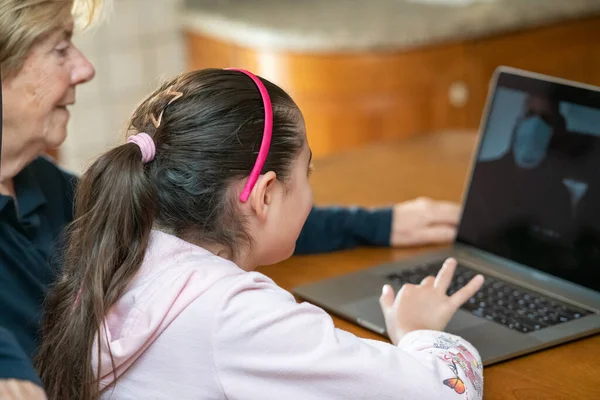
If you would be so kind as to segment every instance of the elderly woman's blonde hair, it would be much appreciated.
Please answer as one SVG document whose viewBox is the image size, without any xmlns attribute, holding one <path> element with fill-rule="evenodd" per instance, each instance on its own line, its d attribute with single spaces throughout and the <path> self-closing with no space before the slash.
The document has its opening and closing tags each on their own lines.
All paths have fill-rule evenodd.
<svg viewBox="0 0 600 400">
<path fill-rule="evenodd" d="M 34 45 L 62 26 L 64 20 L 59 16 L 69 13 L 73 15 L 77 28 L 87 28 L 99 16 L 103 4 L 111 0 L 0 0 L 0 68 L 3 76 L 10 76 L 17 73 L 21 68 L 27 56 Z"/>
</svg>

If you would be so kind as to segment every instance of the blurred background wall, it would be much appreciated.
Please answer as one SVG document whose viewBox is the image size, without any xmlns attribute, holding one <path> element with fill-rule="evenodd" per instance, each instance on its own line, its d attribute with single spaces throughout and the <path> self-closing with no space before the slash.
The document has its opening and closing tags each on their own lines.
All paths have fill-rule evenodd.
<svg viewBox="0 0 600 400">
<path fill-rule="evenodd" d="M 96 77 L 88 83 L 78 87 L 76 104 L 72 107 L 67 139 L 59 152 L 59 160 L 62 165 L 71 170 L 81 173 L 86 164 L 100 153 L 124 140 L 124 130 L 127 119 L 142 98 L 155 88 L 160 79 L 174 75 L 184 70 L 185 66 L 184 49 L 178 11 L 181 4 L 181 0 L 115 0 L 113 11 L 105 22 L 90 30 L 75 36 L 74 41 L 96 67 Z"/>
</svg>

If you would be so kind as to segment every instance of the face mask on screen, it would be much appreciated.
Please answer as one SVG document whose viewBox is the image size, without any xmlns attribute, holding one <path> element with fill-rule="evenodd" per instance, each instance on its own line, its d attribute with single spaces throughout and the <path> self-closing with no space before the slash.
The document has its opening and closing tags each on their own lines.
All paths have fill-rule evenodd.
<svg viewBox="0 0 600 400">
<path fill-rule="evenodd" d="M 515 163 L 520 167 L 525 169 L 529 169 L 537 167 L 544 160 L 552 134 L 552 127 L 539 116 L 532 116 L 521 121 L 516 128 L 513 146 L 513 155 Z"/>
</svg>

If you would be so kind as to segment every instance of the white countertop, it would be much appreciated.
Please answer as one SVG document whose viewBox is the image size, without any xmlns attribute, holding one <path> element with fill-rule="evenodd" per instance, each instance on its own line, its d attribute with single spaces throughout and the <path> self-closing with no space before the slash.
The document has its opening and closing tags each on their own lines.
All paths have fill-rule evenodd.
<svg viewBox="0 0 600 400">
<path fill-rule="evenodd" d="M 513 30 L 537 26 L 563 20 L 600 14 L 600 0 L 186 0 L 180 15 L 184 29 L 244 47 L 292 52 L 341 52 L 403 50 L 437 43 L 470 39 Z"/>
</svg>

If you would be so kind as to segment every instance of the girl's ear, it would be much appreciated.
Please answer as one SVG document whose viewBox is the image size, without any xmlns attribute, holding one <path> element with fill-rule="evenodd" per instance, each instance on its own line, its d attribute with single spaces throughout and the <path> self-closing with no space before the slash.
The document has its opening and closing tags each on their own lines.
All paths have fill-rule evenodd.
<svg viewBox="0 0 600 400">
<path fill-rule="evenodd" d="M 266 173 L 259 176 L 249 198 L 248 202 L 256 216 L 263 221 L 266 220 L 268 210 L 274 198 L 274 184 L 276 181 L 276 175 L 274 171 L 269 171 Z"/>
</svg>

